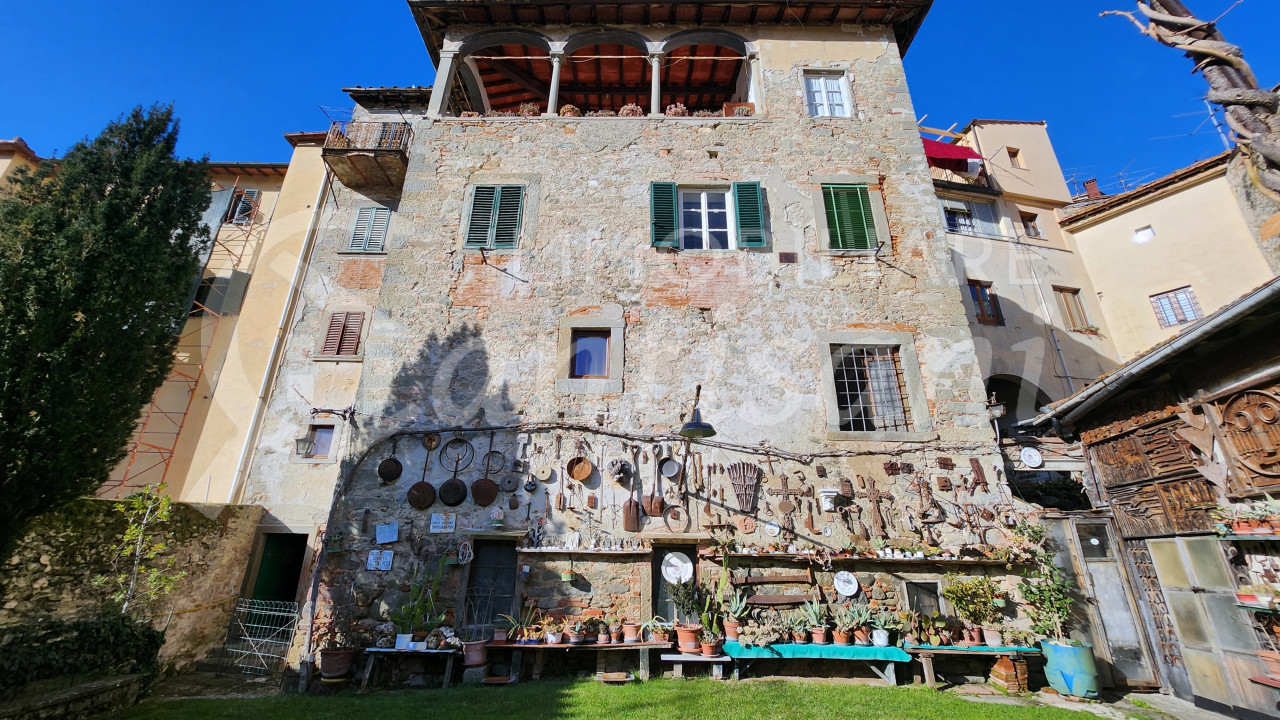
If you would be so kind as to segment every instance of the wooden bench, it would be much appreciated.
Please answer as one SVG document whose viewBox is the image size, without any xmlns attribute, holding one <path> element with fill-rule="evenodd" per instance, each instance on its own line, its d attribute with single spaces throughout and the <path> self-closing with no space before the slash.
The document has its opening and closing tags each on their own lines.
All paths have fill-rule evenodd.
<svg viewBox="0 0 1280 720">
<path fill-rule="evenodd" d="M 391 648 L 366 648 L 365 651 L 368 656 L 364 676 L 358 693 L 365 693 L 377 669 L 377 660 L 384 658 L 391 660 L 401 660 L 406 658 L 445 657 L 445 670 L 442 688 L 447 689 L 450 685 L 455 657 L 459 654 L 458 649 L 410 650 Z"/>
<path fill-rule="evenodd" d="M 642 681 L 650 679 L 649 651 L 654 650 L 668 650 L 672 648 L 672 642 L 645 642 L 600 644 L 594 643 L 568 644 L 564 643 L 551 645 L 543 643 L 536 644 L 500 643 L 491 642 L 485 646 L 490 649 L 511 649 L 511 673 L 508 683 L 516 683 L 519 679 L 524 651 L 531 651 L 535 653 L 531 680 L 540 679 L 544 664 L 544 654 L 549 651 L 595 651 L 597 655 L 597 677 L 603 675 L 606 669 L 607 652 L 638 652 L 639 667 L 637 677 Z"/>
<path fill-rule="evenodd" d="M 711 678 L 717 680 L 723 680 L 723 665 L 735 661 L 727 655 L 707 656 L 677 653 L 675 654 L 664 654 L 660 656 L 661 661 L 673 663 L 673 678 L 683 678 L 683 663 L 697 663 L 710 664 Z"/>
<path fill-rule="evenodd" d="M 1015 646 L 1002 647 L 974 646 L 965 647 L 953 646 L 907 645 L 904 649 L 921 662 L 926 686 L 935 690 L 937 686 L 933 663 L 933 657 L 941 655 L 946 656 L 995 657 L 997 662 L 1004 657 L 1020 660 L 1027 655 L 1038 655 L 1042 654 L 1038 648 Z"/>
<path fill-rule="evenodd" d="M 763 647 L 745 647 L 736 642 L 726 642 L 723 651 L 735 661 L 733 676 L 735 680 L 756 661 L 762 659 L 812 659 L 860 661 L 867 665 L 877 676 L 891 686 L 896 685 L 895 663 L 906 663 L 911 661 L 911 656 L 898 647 L 849 646 L 806 644 L 780 644 Z"/>
</svg>

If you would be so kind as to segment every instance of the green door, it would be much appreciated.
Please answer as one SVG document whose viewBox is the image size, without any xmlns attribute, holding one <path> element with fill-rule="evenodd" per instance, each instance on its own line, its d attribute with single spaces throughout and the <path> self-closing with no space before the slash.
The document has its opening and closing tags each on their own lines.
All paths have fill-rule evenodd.
<svg viewBox="0 0 1280 720">
<path fill-rule="evenodd" d="M 251 597 L 255 600 L 263 600 L 292 602 L 296 600 L 299 584 L 307 549 L 307 534 L 271 533 L 263 536 L 260 559 Z"/>
</svg>

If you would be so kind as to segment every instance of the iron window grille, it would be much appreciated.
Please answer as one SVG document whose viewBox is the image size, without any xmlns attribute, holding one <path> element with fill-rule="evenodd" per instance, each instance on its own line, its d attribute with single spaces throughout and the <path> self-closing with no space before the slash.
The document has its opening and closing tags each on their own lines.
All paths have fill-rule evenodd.
<svg viewBox="0 0 1280 720">
<path fill-rule="evenodd" d="M 1166 328 L 1190 323 L 1200 319 L 1203 315 L 1192 287 L 1188 286 L 1160 294 L 1151 296 L 1150 300 L 1161 327 Z"/>
<path fill-rule="evenodd" d="M 837 403 L 842 431 L 862 432 L 881 431 L 912 431 L 910 412 L 905 401 L 906 390 L 898 348 L 845 345 L 831 345 Z"/>
</svg>

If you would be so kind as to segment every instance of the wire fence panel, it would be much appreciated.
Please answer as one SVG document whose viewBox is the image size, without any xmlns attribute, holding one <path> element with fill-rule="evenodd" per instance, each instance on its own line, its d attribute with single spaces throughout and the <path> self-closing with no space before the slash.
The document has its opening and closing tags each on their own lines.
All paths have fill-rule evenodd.
<svg viewBox="0 0 1280 720">
<path fill-rule="evenodd" d="M 237 599 L 228 631 L 221 665 L 225 672 L 259 675 L 271 675 L 281 670 L 291 648 L 299 614 L 299 603 L 291 602 L 242 599 Z"/>
</svg>

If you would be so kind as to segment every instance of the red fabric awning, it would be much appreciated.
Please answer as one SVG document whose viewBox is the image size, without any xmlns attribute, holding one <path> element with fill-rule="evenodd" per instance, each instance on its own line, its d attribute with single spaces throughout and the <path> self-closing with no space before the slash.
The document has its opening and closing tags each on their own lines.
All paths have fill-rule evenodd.
<svg viewBox="0 0 1280 720">
<path fill-rule="evenodd" d="M 954 160 L 983 160 L 982 156 L 974 149 L 966 146 L 950 144 L 926 138 L 922 138 L 927 157 L 931 159 Z"/>
</svg>

